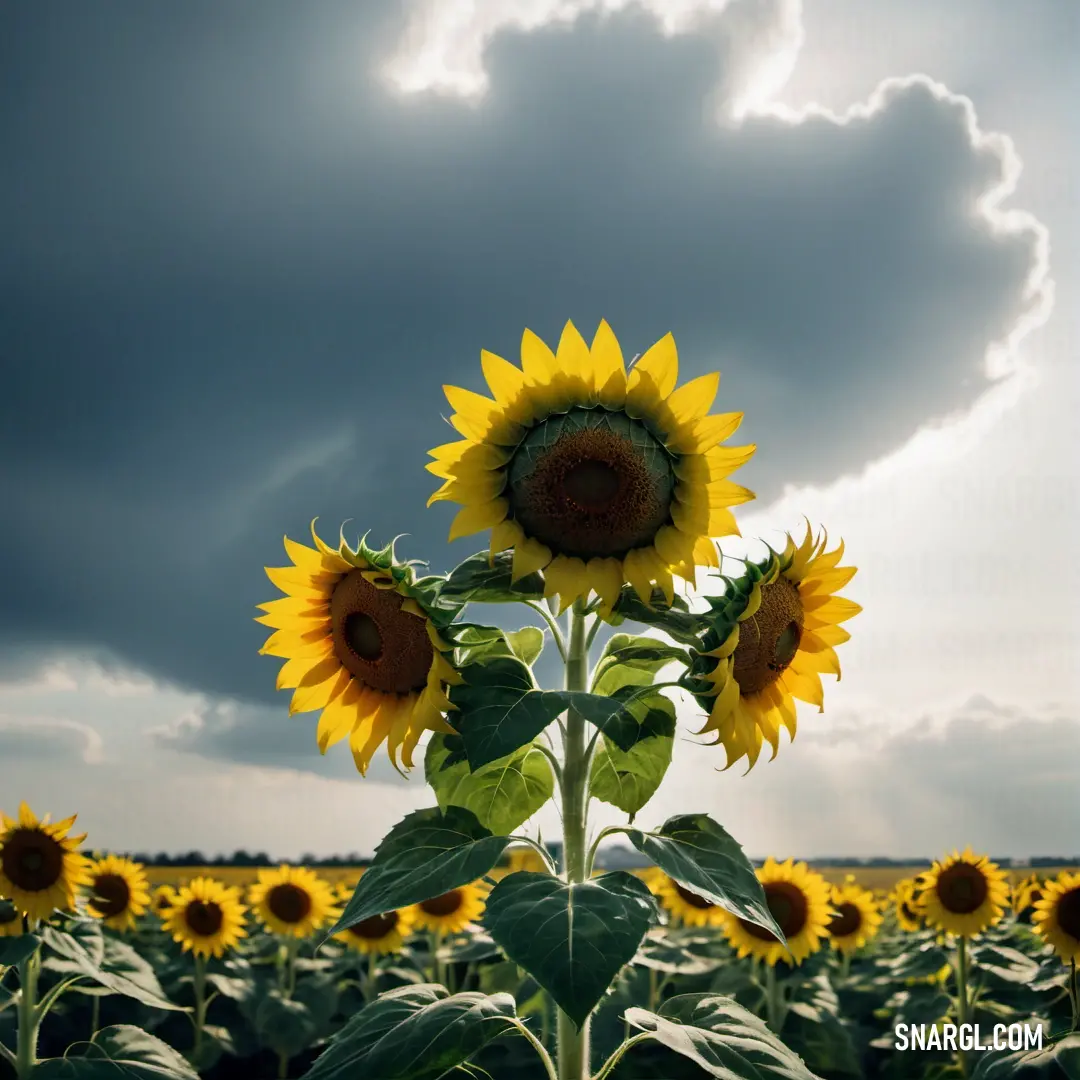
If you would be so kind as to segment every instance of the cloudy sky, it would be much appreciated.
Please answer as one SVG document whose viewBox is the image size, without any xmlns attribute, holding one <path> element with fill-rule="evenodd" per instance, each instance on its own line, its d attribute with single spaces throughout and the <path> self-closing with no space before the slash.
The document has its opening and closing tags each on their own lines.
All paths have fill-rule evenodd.
<svg viewBox="0 0 1080 1080">
<path fill-rule="evenodd" d="M 146 850 L 369 851 L 395 819 L 433 800 L 417 775 L 407 785 L 382 766 L 361 781 L 347 752 L 318 756 L 312 715 L 289 719 L 252 608 L 275 594 L 261 571 L 317 514 L 332 531 L 346 517 L 443 571 L 482 544 L 444 542 L 453 507 L 426 508 L 425 450 L 449 439 L 441 383 L 480 387 L 479 349 L 513 355 L 525 325 L 552 341 L 568 317 L 587 333 L 606 317 L 631 355 L 673 330 L 684 377 L 722 370 L 720 409 L 741 409 L 758 454 L 739 476 L 759 494 L 741 516 L 744 534 L 773 541 L 808 515 L 843 537 L 860 572 L 848 593 L 864 605 L 822 715 L 806 710 L 796 742 L 746 776 L 717 772 L 720 751 L 680 742 L 670 779 L 641 820 L 701 809 L 726 824 L 752 854 L 931 855 L 965 842 L 1005 855 L 1076 851 L 1080 750 L 1076 433 L 1077 150 L 1068 103 L 1077 95 L 1078 8 L 1051 0 L 886 0 L 650 0 L 468 0 L 150 5 L 114 0 L 76 7 L 55 1 L 9 7 L 0 41 L 0 559 L 0 805 L 79 814 L 94 846 Z"/>
</svg>

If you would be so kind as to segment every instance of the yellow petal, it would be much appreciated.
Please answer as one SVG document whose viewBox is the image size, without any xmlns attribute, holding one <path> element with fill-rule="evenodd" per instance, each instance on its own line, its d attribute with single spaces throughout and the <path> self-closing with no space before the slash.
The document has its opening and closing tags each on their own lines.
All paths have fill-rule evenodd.
<svg viewBox="0 0 1080 1080">
<path fill-rule="evenodd" d="M 806 625 L 813 629 L 823 625 L 838 624 L 848 620 L 862 611 L 861 606 L 853 601 L 841 596 L 830 596 L 826 598 L 809 597 L 804 602 L 804 609 L 806 613 Z"/>
<path fill-rule="evenodd" d="M 527 537 L 515 546 L 514 550 L 512 568 L 512 583 L 532 573 L 544 569 L 552 560 L 552 551 L 537 540 Z"/>
<path fill-rule="evenodd" d="M 590 348 L 593 364 L 595 383 L 599 404 L 611 410 L 617 410 L 625 403 L 627 379 L 622 351 L 617 339 L 606 320 L 601 320 Z"/>
<path fill-rule="evenodd" d="M 669 566 L 674 566 L 684 563 L 692 563 L 695 543 L 696 538 L 671 525 L 665 525 L 658 530 L 653 542 L 656 549 Z"/>
<path fill-rule="evenodd" d="M 704 454 L 731 436 L 739 427 L 743 418 L 743 412 L 732 412 L 701 417 L 691 424 L 682 426 L 679 431 L 671 435 L 667 441 L 669 449 L 679 454 Z"/>
<path fill-rule="evenodd" d="M 559 370 L 563 377 L 563 385 L 567 386 L 575 396 L 581 397 L 580 405 L 590 404 L 594 397 L 596 389 L 593 368 L 593 362 L 589 347 L 572 321 L 567 321 L 564 327 L 557 347 L 556 358 Z"/>
<path fill-rule="evenodd" d="M 623 582 L 623 569 L 621 561 L 616 558 L 593 558 L 588 561 L 586 568 L 590 586 L 600 599 L 601 603 L 600 610 L 603 615 L 610 615 L 613 608 L 619 597 Z"/>
<path fill-rule="evenodd" d="M 483 374 L 494 399 L 504 409 L 514 404 L 518 399 L 525 386 L 525 376 L 521 370 L 502 357 L 483 349 L 481 355 L 481 363 Z"/>
<path fill-rule="evenodd" d="M 537 386 L 549 383 L 558 371 L 558 367 L 555 355 L 543 340 L 527 328 L 523 333 L 521 345 L 521 358 L 523 374 L 530 385 Z"/>
<path fill-rule="evenodd" d="M 636 548 L 628 552 L 623 559 L 623 568 L 626 579 L 634 588 L 642 602 L 647 606 L 651 606 L 652 588 L 654 569 L 654 564 L 648 553 L 650 549 L 644 548 Z"/>
<path fill-rule="evenodd" d="M 333 651 L 333 640 L 324 626 L 317 630 L 306 633 L 297 633 L 293 631 L 278 630 L 269 637 L 260 650 L 260 654 L 289 659 L 301 657 L 324 657 Z"/>
<path fill-rule="evenodd" d="M 365 696 L 365 687 L 353 680 L 342 693 L 325 707 L 320 717 L 316 734 L 317 744 L 321 753 L 325 753 L 328 748 L 350 735 L 359 720 L 358 705 Z"/>
<path fill-rule="evenodd" d="M 678 376 L 678 365 L 677 350 L 673 335 L 669 332 L 646 351 L 634 365 L 629 374 L 627 395 L 628 399 L 632 398 L 643 384 L 648 384 L 648 394 L 656 394 L 661 399 L 667 398 L 675 388 Z"/>
<path fill-rule="evenodd" d="M 719 387 L 720 375 L 714 372 L 697 377 L 671 393 L 666 402 L 671 419 L 677 427 L 692 426 L 707 415 L 715 399 Z"/>
<path fill-rule="evenodd" d="M 291 596 L 318 599 L 327 599 L 335 579 L 335 575 L 311 575 L 292 567 L 279 568 L 266 566 L 265 571 L 270 581 L 283 592 Z"/>
<path fill-rule="evenodd" d="M 298 657 L 287 660 L 278 673 L 276 683 L 277 690 L 297 688 L 313 669 L 323 662 L 325 656 L 312 656 L 310 657 Z"/>
<path fill-rule="evenodd" d="M 559 615 L 578 598 L 584 598 L 588 595 L 590 587 L 586 564 L 579 558 L 560 555 L 555 557 L 545 569 L 545 599 L 557 595 L 560 599 Z"/>
<path fill-rule="evenodd" d="M 511 518 L 507 519 L 497 524 L 492 528 L 490 544 L 490 554 L 493 558 L 495 554 L 512 548 L 524 539 L 524 531 L 520 525 Z"/>
<path fill-rule="evenodd" d="M 439 501 L 451 500 L 466 505 L 488 502 L 499 495 L 505 486 L 505 475 L 499 472 L 481 474 L 479 478 L 467 480 L 457 479 L 448 480 L 430 496 L 426 503 L 428 507 Z"/>
<path fill-rule="evenodd" d="M 353 680 L 349 671 L 341 666 L 335 656 L 324 661 L 301 681 L 301 685 L 294 691 L 289 708 L 290 715 L 322 709 L 341 694 Z M 315 681 L 318 672 L 330 670 L 321 680 Z M 332 671 L 328 668 L 332 661 L 333 665 Z"/>
<path fill-rule="evenodd" d="M 797 671 L 794 665 L 782 673 L 781 680 L 786 689 L 792 696 L 809 703 L 818 706 L 819 710 L 823 709 L 823 689 L 818 673 L 811 671 Z"/>
<path fill-rule="evenodd" d="M 449 542 L 495 526 L 505 519 L 510 505 L 506 499 L 498 498 L 485 503 L 466 506 L 459 511 L 452 522 L 449 534 Z"/>
<path fill-rule="evenodd" d="M 850 581 L 856 575 L 857 567 L 844 567 L 821 572 L 811 569 L 802 579 L 800 590 L 800 596 L 819 595 L 825 593 L 835 593 Z"/>
</svg>

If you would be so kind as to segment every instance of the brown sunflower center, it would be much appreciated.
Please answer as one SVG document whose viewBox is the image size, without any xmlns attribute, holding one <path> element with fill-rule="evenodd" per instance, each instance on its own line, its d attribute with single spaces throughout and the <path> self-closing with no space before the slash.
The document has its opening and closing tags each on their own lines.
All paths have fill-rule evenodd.
<svg viewBox="0 0 1080 1080">
<path fill-rule="evenodd" d="M 6 900 L 0 899 L 0 925 L 6 925 L 15 922 L 19 919 L 19 913 L 11 902 Z"/>
<path fill-rule="evenodd" d="M 773 582 L 762 587 L 760 606 L 754 615 L 740 624 L 739 643 L 733 655 L 734 674 L 742 694 L 752 694 L 764 689 L 776 681 L 794 659 L 801 641 L 804 613 L 797 586 L 781 575 Z"/>
<path fill-rule="evenodd" d="M 910 905 L 907 901 L 903 901 L 900 906 L 900 910 L 905 918 L 912 921 L 919 921 L 919 915 Z"/>
<path fill-rule="evenodd" d="M 453 914 L 463 905 L 464 897 L 460 890 L 455 889 L 421 903 L 420 908 L 426 913 L 435 917 L 445 917 Z"/>
<path fill-rule="evenodd" d="M 795 883 L 784 881 L 765 883 L 763 887 L 770 912 L 786 938 L 790 939 L 796 936 L 805 927 L 809 913 L 809 906 L 805 894 Z M 769 930 L 744 920 L 739 920 L 747 932 L 762 941 L 772 942 L 777 939 Z"/>
<path fill-rule="evenodd" d="M 195 935 L 205 937 L 212 937 L 220 931 L 224 922 L 224 914 L 219 904 L 213 901 L 205 901 L 196 899 L 189 902 L 184 911 L 184 916 L 187 926 Z"/>
<path fill-rule="evenodd" d="M 858 906 L 850 902 L 843 902 L 834 905 L 836 913 L 832 916 L 828 927 L 829 933 L 835 937 L 845 937 L 856 933 L 862 925 L 862 914 Z"/>
<path fill-rule="evenodd" d="M 364 578 L 359 568 L 347 573 L 334 588 L 330 608 L 335 654 L 343 666 L 362 683 L 384 693 L 407 694 L 424 688 L 434 655 L 424 619 L 401 609 L 405 598 L 392 589 L 379 589 Z"/>
<path fill-rule="evenodd" d="M 271 888 L 267 897 L 267 907 L 276 918 L 285 923 L 293 924 L 302 922 L 310 913 L 312 906 L 311 897 L 307 891 L 292 883 L 282 883 Z"/>
<path fill-rule="evenodd" d="M 26 892 L 38 892 L 48 890 L 62 878 L 64 865 L 64 849 L 60 843 L 46 832 L 35 828 L 17 828 L 9 836 L 0 854 L 0 864 L 6 877 L 17 888 Z"/>
<path fill-rule="evenodd" d="M 669 522 L 675 483 L 671 456 L 645 426 L 623 414 L 602 409 L 574 409 L 567 413 L 553 415 L 532 429 L 517 448 L 508 468 L 508 492 L 512 514 L 529 536 L 551 548 L 554 553 L 586 559 L 596 557 L 622 557 L 632 549 L 651 544 L 661 526 Z"/>
<path fill-rule="evenodd" d="M 93 894 L 89 901 L 90 906 L 100 915 L 106 918 L 122 914 L 129 906 L 131 895 L 130 887 L 125 879 L 118 874 L 106 873 L 96 877 L 93 883 Z"/>
<path fill-rule="evenodd" d="M 989 891 L 986 877 L 982 870 L 970 863 L 958 862 L 941 871 L 938 877 L 935 891 L 941 904 L 948 912 L 961 915 L 970 914 L 977 910 L 986 899 Z"/>
<path fill-rule="evenodd" d="M 1057 921 L 1060 928 L 1065 934 L 1080 942 L 1080 885 L 1064 893 L 1057 902 Z"/>
<path fill-rule="evenodd" d="M 161 911 L 166 910 L 172 906 L 173 902 L 173 898 L 167 894 L 162 893 L 156 898 L 156 910 Z"/>
<path fill-rule="evenodd" d="M 692 891 L 686 889 L 677 883 L 673 883 L 676 891 L 680 898 L 689 905 L 701 909 L 709 909 L 717 906 Z"/>
<path fill-rule="evenodd" d="M 370 917 L 350 927 L 349 932 L 357 937 L 367 940 L 378 940 L 386 936 L 394 930 L 399 920 L 397 911 Z"/>
</svg>

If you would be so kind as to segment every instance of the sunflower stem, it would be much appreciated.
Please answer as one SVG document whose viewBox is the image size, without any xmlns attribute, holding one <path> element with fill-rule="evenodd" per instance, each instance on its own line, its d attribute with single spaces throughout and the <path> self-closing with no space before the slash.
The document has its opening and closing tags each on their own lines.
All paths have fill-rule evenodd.
<svg viewBox="0 0 1080 1080">
<path fill-rule="evenodd" d="M 1072 1006 L 1072 1021 L 1071 1032 L 1080 1032 L 1080 985 L 1078 981 L 1077 965 L 1075 957 L 1071 959 L 1071 971 L 1069 985 L 1069 989 Z"/>
<path fill-rule="evenodd" d="M 91 1020 L 91 1031 L 90 1038 L 93 1039 L 100 1027 L 100 995 L 94 994 L 91 999 L 92 1003 Z"/>
<path fill-rule="evenodd" d="M 564 635 L 557 621 L 542 604 L 531 601 L 525 601 L 526 605 L 542 616 L 549 628 L 557 648 L 564 663 L 567 661 L 567 647 Z"/>
<path fill-rule="evenodd" d="M 782 988 L 776 976 L 776 968 L 774 964 L 765 964 L 766 989 L 766 1021 L 768 1026 L 774 1034 L 779 1035 L 785 1019 L 785 1013 Z"/>
<path fill-rule="evenodd" d="M 20 992 L 17 1013 L 16 1075 L 19 1080 L 28 1080 L 37 1062 L 37 1048 L 41 1015 L 37 1008 L 37 990 L 40 967 L 40 945 L 33 952 L 18 964 Z"/>
<path fill-rule="evenodd" d="M 376 991 L 378 975 L 378 966 L 379 954 L 373 951 L 369 954 L 368 961 L 367 976 L 364 985 L 364 996 L 366 1001 L 370 1002 L 375 1000 L 377 996 Z"/>
<path fill-rule="evenodd" d="M 572 707 L 566 712 L 562 787 L 563 847 L 563 872 L 569 884 L 586 881 L 587 803 L 588 760 L 584 718 Z M 560 1009 L 557 1020 L 558 1080 L 584 1080 L 589 1066 L 589 1019 L 579 1029 L 571 1018 Z M 565 688 L 569 691 L 586 691 L 588 684 L 588 647 L 586 635 L 586 605 L 579 599 L 574 603 L 570 617 L 570 634 L 565 667 Z"/>
<path fill-rule="evenodd" d="M 194 1002 L 194 1036 L 190 1059 L 194 1068 L 198 1071 L 202 1055 L 203 1039 L 207 1008 L 206 992 L 206 973 L 207 957 L 200 953 L 196 953 L 194 959 L 194 980 L 193 984 Z"/>
<path fill-rule="evenodd" d="M 958 1023 L 961 1027 L 969 1022 L 968 971 L 967 939 L 961 935 L 958 940 L 956 977 L 957 989 L 957 1005 Z M 963 1051 L 958 1051 L 958 1060 L 962 1074 L 967 1076 L 967 1064 Z"/>
<path fill-rule="evenodd" d="M 295 938 L 289 938 L 286 944 L 285 967 L 285 986 L 284 991 L 286 998 L 291 999 L 296 989 L 296 960 L 300 945 L 300 941 Z"/>
</svg>

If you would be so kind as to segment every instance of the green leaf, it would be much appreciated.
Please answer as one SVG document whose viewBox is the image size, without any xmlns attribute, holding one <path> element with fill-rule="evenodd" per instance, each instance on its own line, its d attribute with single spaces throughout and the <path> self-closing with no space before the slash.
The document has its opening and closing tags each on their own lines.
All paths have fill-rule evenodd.
<svg viewBox="0 0 1080 1080">
<path fill-rule="evenodd" d="M 291 1000 L 280 991 L 275 989 L 265 994 L 260 1001 L 255 1016 L 256 1031 L 262 1044 L 280 1055 L 291 1058 L 297 1055 L 309 1045 L 315 1036 L 316 1026 L 308 1006 L 301 1001 Z"/>
<path fill-rule="evenodd" d="M 582 692 L 544 691 L 536 688 L 531 671 L 517 658 L 501 657 L 486 662 L 467 665 L 461 672 L 465 683 L 451 688 L 449 696 L 456 709 L 451 715 L 452 724 L 463 737 L 470 766 L 475 770 L 500 759 L 529 744 L 558 716 L 572 706 L 588 721 L 598 727 L 620 748 L 629 750 L 637 740 L 639 724 L 626 700 L 636 691 L 631 686 L 618 696 L 606 697 Z"/>
<path fill-rule="evenodd" d="M 636 713 L 641 714 L 637 742 L 626 752 L 601 737 L 592 761 L 589 792 L 591 796 L 622 810 L 633 818 L 651 798 L 658 788 L 671 762 L 675 728 L 675 706 L 658 692 L 629 706 Z"/>
<path fill-rule="evenodd" d="M 542 653 L 545 638 L 544 631 L 534 626 L 527 626 L 517 630 L 506 633 L 506 638 L 513 652 L 522 662 L 531 667 Z"/>
<path fill-rule="evenodd" d="M 72 971 L 87 977 L 114 993 L 129 997 L 153 1008 L 182 1012 L 183 1007 L 168 1000 L 150 963 L 142 957 L 129 945 L 118 939 L 110 937 L 104 939 L 102 959 L 98 965 L 81 943 L 73 935 L 47 925 L 40 930 L 44 947 L 71 963 Z"/>
<path fill-rule="evenodd" d="M 14 967 L 31 955 L 38 947 L 41 940 L 37 934 L 22 934 L 15 936 L 0 938 L 0 967 Z"/>
<path fill-rule="evenodd" d="M 647 887 L 634 876 L 620 870 L 583 883 L 570 884 L 545 874 L 518 872 L 501 879 L 489 895 L 483 922 L 509 959 L 530 973 L 579 1028 L 608 988 L 620 969 L 632 960 L 648 928 L 656 918 L 656 904 Z"/>
<path fill-rule="evenodd" d="M 610 638 L 596 666 L 591 688 L 592 693 L 604 695 L 613 693 L 624 685 L 644 686 L 650 684 L 657 672 L 673 662 L 680 661 L 688 667 L 691 658 L 686 649 L 671 645 L 656 638 L 642 635 L 616 634 Z"/>
<path fill-rule="evenodd" d="M 1073 1080 L 1080 1075 L 1080 1032 L 1065 1035 L 1051 1045 L 1044 1024 L 1043 1037 L 1043 1049 L 1022 1049 L 1018 1051 L 992 1051 L 978 1055 L 976 1067 L 972 1075 L 972 1080 Z M 984 1043 L 989 1041 L 984 1028 L 981 1039 Z"/>
<path fill-rule="evenodd" d="M 304 1080 L 355 1080 L 361 1076 L 381 1080 L 436 1080 L 467 1062 L 471 1056 L 514 1026 L 514 1000 L 507 994 L 488 996 L 477 993 L 465 993 L 449 996 L 443 987 L 424 985 L 390 990 L 349 1019 L 306 1075 Z"/>
<path fill-rule="evenodd" d="M 119 1076 L 127 1080 L 198 1080 L 198 1075 L 193 1068 L 177 1051 L 161 1040 L 137 1027 L 129 1025 L 116 1025 L 99 1030 L 89 1043 L 75 1044 L 81 1049 L 78 1056 L 69 1052 L 68 1056 L 44 1060 L 36 1065 L 32 1073 L 33 1080 L 116 1080 Z"/>
<path fill-rule="evenodd" d="M 475 881 L 494 867 L 511 841 L 510 837 L 493 835 L 479 823 L 474 813 L 462 807 L 449 806 L 443 811 L 435 807 L 410 813 L 388 833 L 376 850 L 373 862 L 361 878 L 341 917 L 325 937 L 377 915 L 418 903 Z"/>
<path fill-rule="evenodd" d="M 717 823 L 705 814 L 686 814 L 669 818 L 658 832 L 627 831 L 628 837 L 636 847 L 683 887 L 739 917 L 769 930 L 781 942 L 787 941 L 769 910 L 764 892 L 753 866 L 738 843 Z"/>
<path fill-rule="evenodd" d="M 480 823 L 493 833 L 505 835 L 511 833 L 543 806 L 554 793 L 554 776 L 549 759 L 532 743 L 499 760 L 471 772 L 467 760 L 456 759 L 459 753 L 463 756 L 463 743 L 460 736 L 435 733 L 428 745 L 425 758 L 425 776 L 443 810 L 452 805 L 463 807 L 473 812 Z"/>
<path fill-rule="evenodd" d="M 627 1025 L 652 1034 L 654 1039 L 668 1050 L 693 1062 L 705 1076 L 727 1080 L 781 1078 L 785 1080 L 816 1080 L 801 1059 L 768 1030 L 764 1022 L 731 999 L 707 994 L 691 994 L 669 999 L 656 1014 L 641 1008 L 629 1008 L 625 1015 Z M 636 1047 L 627 1055 L 632 1059 L 638 1051 Z"/>
<path fill-rule="evenodd" d="M 542 600 L 544 591 L 544 582 L 540 573 L 533 573 L 511 584 L 512 552 L 501 552 L 491 558 L 488 552 L 480 552 L 464 560 L 449 574 L 440 591 L 441 597 L 465 603 L 495 603 L 519 601 L 525 599 Z"/>
</svg>

